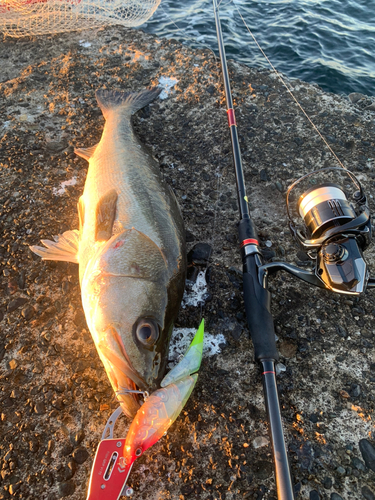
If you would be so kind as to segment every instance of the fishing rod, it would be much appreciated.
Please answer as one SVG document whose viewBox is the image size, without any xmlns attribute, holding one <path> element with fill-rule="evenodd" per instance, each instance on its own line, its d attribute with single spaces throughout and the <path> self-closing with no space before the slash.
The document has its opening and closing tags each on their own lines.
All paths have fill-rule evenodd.
<svg viewBox="0 0 375 500">
<path fill-rule="evenodd" d="M 294 494 L 283 430 L 276 380 L 276 365 L 279 359 L 272 315 L 270 310 L 271 296 L 268 290 L 268 276 L 278 271 L 285 271 L 311 285 L 343 294 L 358 295 L 368 288 L 375 288 L 375 278 L 370 278 L 363 252 L 371 242 L 371 219 L 366 196 L 358 179 L 349 171 L 343 168 L 331 167 L 317 170 L 300 178 L 288 188 L 286 202 L 290 230 L 299 245 L 315 265 L 313 270 L 303 269 L 285 262 L 273 262 L 264 264 L 255 225 L 250 216 L 247 199 L 236 123 L 217 0 L 213 0 L 214 13 L 223 78 L 235 173 L 240 221 L 238 225 L 238 230 L 243 267 L 243 293 L 247 321 L 253 343 L 255 360 L 261 365 L 265 400 L 274 462 L 278 500 L 294 500 Z M 295 222 L 296 213 L 303 221 L 302 225 Z"/>
<path fill-rule="evenodd" d="M 224 45 L 217 1 L 213 0 L 216 27 L 226 100 L 228 123 L 230 130 L 236 181 L 240 220 L 238 230 L 243 266 L 243 291 L 247 320 L 253 342 L 256 360 L 261 364 L 265 399 L 273 453 L 277 491 L 279 500 L 294 500 L 293 488 L 283 430 L 276 381 L 275 366 L 279 359 L 272 316 L 270 310 L 270 292 L 258 280 L 258 270 L 262 263 L 262 256 L 259 246 L 259 242 L 255 225 L 250 216 L 246 192 L 236 123 Z"/>
</svg>

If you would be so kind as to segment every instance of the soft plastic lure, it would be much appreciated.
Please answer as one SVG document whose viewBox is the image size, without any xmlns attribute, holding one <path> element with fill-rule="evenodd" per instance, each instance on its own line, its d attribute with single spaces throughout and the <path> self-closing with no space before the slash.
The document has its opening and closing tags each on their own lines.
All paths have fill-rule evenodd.
<svg viewBox="0 0 375 500">
<path fill-rule="evenodd" d="M 204 321 L 203 319 L 190 346 L 182 359 L 164 378 L 161 383 L 162 387 L 150 395 L 138 411 L 130 426 L 126 439 L 113 439 L 113 430 L 115 423 L 121 412 L 121 407 L 114 412 L 109 419 L 103 433 L 101 442 L 98 447 L 91 474 L 87 500 L 102 500 L 105 494 L 106 500 L 117 500 L 122 495 L 131 496 L 134 490 L 126 485 L 134 461 L 163 436 L 179 415 L 188 400 L 197 380 L 202 357 L 204 330 Z"/>
</svg>

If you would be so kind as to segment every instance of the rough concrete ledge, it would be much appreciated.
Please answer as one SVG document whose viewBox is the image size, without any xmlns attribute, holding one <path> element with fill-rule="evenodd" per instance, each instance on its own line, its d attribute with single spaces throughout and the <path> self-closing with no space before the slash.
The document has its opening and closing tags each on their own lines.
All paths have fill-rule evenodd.
<svg viewBox="0 0 375 500">
<path fill-rule="evenodd" d="M 76 205 L 85 181 L 87 163 L 73 154 L 74 147 L 91 146 L 99 140 L 104 122 L 93 95 L 97 88 L 136 90 L 159 82 L 162 77 L 179 80 L 165 99 L 157 101 L 134 118 L 137 133 L 159 161 L 165 180 L 172 185 L 181 206 L 187 230 L 188 250 L 201 241 L 213 247 L 209 268 L 209 295 L 203 306 L 182 308 L 177 324 L 196 328 L 202 315 L 206 320 L 207 332 L 226 336 L 219 355 L 204 359 L 198 384 L 182 415 L 165 438 L 139 460 L 130 476 L 136 499 L 276 499 L 273 470 L 260 377 L 246 327 L 241 290 L 241 265 L 236 238 L 236 193 L 219 64 L 210 51 L 194 51 L 174 41 L 158 40 L 141 32 L 115 27 L 20 40 L 4 38 L 0 47 L 0 347 L 1 455 L 0 497 L 36 500 L 63 498 L 84 500 L 93 457 L 104 425 L 116 402 L 90 337 L 82 311 L 76 265 L 61 263 L 44 263 L 31 254 L 27 246 L 78 225 Z M 279 377 L 280 400 L 298 499 L 373 499 L 375 474 L 374 427 L 375 382 L 374 337 L 375 295 L 369 292 L 359 299 L 336 295 L 306 285 L 279 274 L 271 282 L 274 315 L 282 363 L 287 368 Z M 302 258 L 288 233 L 285 206 L 285 189 L 293 179 L 316 168 L 335 164 L 329 153 L 279 81 L 269 72 L 229 62 L 245 175 L 252 211 L 267 257 L 297 262 Z M 338 97 L 301 81 L 290 81 L 293 92 L 344 163 L 361 178 L 375 214 L 374 194 L 375 178 L 375 115 L 371 99 L 364 96 Z M 369 266 L 375 275 L 375 246 L 366 251 Z"/>
</svg>

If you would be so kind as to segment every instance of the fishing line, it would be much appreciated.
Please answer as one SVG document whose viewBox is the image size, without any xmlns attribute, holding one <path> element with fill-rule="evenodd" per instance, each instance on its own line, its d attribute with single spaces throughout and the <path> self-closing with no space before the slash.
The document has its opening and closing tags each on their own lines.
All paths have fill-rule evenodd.
<svg viewBox="0 0 375 500">
<path fill-rule="evenodd" d="M 219 150 L 217 154 L 217 159 L 215 172 L 216 182 L 216 186 L 217 198 L 214 204 L 214 213 L 211 234 L 208 240 L 211 246 L 214 247 L 216 242 L 217 234 L 216 228 L 218 223 L 219 207 L 218 205 L 222 194 L 223 194 L 222 189 L 223 189 L 221 180 L 223 175 L 223 159 L 232 153 L 222 155 L 221 151 L 223 149 L 219 147 Z M 211 47 L 197 40 L 196 38 L 189 36 L 184 28 L 179 27 L 169 14 L 163 7 L 162 2 L 159 6 L 169 20 L 171 24 L 175 26 L 176 30 L 181 33 L 184 38 L 193 42 L 198 45 L 199 45 L 208 50 L 213 56 L 217 70 L 216 75 L 216 84 L 219 89 L 221 86 L 221 78 L 220 63 L 217 56 Z M 224 144 L 227 132 L 226 127 L 222 126 L 220 136 L 222 137 L 218 144 Z M 203 311 L 205 303 L 201 303 L 200 306 L 201 318 L 204 317 Z M 220 124 L 223 122 L 220 119 Z"/>
<path fill-rule="evenodd" d="M 213 246 L 215 240 L 216 234 L 217 216 L 219 211 L 218 206 L 219 201 L 222 194 L 222 187 L 221 183 L 222 173 L 222 159 L 231 154 L 230 152 L 222 157 L 221 150 L 219 150 L 215 175 L 216 179 L 216 191 L 218 194 L 217 199 L 214 205 L 214 217 L 210 240 L 211 245 Z M 169 14 L 163 7 L 162 2 L 159 7 L 163 10 L 164 14 L 175 27 L 177 31 L 181 33 L 183 37 L 208 50 L 213 56 L 217 67 L 216 80 L 219 88 L 221 84 L 221 79 L 220 64 L 217 56 L 211 47 L 197 40 L 196 38 L 189 36 L 184 28 L 179 27 Z M 220 142 L 222 145 L 225 141 L 226 133 L 226 129 L 224 126 L 221 133 L 222 139 Z"/>
<path fill-rule="evenodd" d="M 297 99 L 280 74 L 276 69 L 260 45 L 248 26 L 234 1 L 230 0 L 230 1 L 234 6 L 247 30 L 253 39 L 260 51 L 267 61 L 278 78 L 287 90 L 290 95 L 313 128 L 320 137 L 323 142 L 333 156 L 339 164 L 344 170 L 348 170 L 347 169 L 330 146 L 318 128 L 313 122 Z"/>
</svg>

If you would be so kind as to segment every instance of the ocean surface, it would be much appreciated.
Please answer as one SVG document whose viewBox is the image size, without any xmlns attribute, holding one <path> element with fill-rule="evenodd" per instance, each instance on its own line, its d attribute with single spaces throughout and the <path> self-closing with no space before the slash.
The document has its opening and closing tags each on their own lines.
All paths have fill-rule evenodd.
<svg viewBox="0 0 375 500">
<path fill-rule="evenodd" d="M 239 15 L 240 12 L 249 28 L 277 70 L 289 77 L 317 84 L 326 91 L 341 94 L 359 92 L 371 96 L 375 96 L 375 5 L 372 0 L 276 0 L 272 1 L 250 0 L 222 0 L 220 7 L 220 14 L 227 56 L 253 67 L 266 68 L 268 63 L 257 47 Z M 160 36 L 177 39 L 193 47 L 209 47 L 218 53 L 212 0 L 161 0 L 161 4 L 151 19 L 140 27 L 146 31 Z"/>
</svg>

